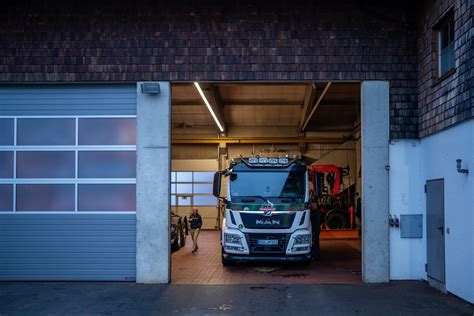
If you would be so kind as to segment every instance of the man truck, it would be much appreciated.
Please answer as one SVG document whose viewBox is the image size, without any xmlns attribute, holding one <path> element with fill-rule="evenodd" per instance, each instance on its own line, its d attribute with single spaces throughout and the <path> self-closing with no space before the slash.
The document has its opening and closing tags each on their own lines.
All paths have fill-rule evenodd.
<svg viewBox="0 0 474 316">
<path fill-rule="evenodd" d="M 312 234 L 310 211 L 308 205 L 309 196 L 308 185 L 308 169 L 305 162 L 297 159 L 281 158 L 252 157 L 233 159 L 228 168 L 214 174 L 213 194 L 225 203 L 225 214 L 222 225 L 221 241 L 222 251 L 222 262 L 224 266 L 232 264 L 237 261 L 299 261 L 307 263 L 311 262 Z M 225 196 L 221 196 L 221 184 L 225 180 L 227 184 Z"/>
</svg>

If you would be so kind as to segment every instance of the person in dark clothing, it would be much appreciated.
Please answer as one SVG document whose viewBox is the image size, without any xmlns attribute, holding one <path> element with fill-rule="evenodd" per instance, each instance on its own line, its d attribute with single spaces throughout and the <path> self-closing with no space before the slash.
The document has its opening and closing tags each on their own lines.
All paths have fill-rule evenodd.
<svg viewBox="0 0 474 316">
<path fill-rule="evenodd" d="M 312 228 L 312 249 L 311 254 L 313 259 L 319 259 L 320 257 L 320 243 L 319 239 L 320 231 L 320 224 L 321 220 L 320 218 L 321 214 L 317 208 L 313 208 L 310 212 L 310 217 Z"/>
<path fill-rule="evenodd" d="M 193 253 L 194 253 L 199 249 L 198 246 L 197 242 L 199 234 L 202 224 L 202 219 L 199 213 L 197 208 L 192 208 L 192 213 L 189 218 L 191 236 L 193 241 L 192 252 Z"/>
</svg>

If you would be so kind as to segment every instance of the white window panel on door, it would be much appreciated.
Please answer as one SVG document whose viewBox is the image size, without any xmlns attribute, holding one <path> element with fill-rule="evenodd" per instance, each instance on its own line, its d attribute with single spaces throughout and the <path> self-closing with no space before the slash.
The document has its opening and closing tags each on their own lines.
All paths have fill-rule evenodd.
<svg viewBox="0 0 474 316">
<path fill-rule="evenodd" d="M 14 119 L 12 118 L 0 118 L 0 146 L 9 146 L 14 145 Z"/>
<path fill-rule="evenodd" d="M 171 182 L 176 182 L 176 172 L 171 172 L 170 176 Z"/>
<path fill-rule="evenodd" d="M 17 118 L 17 145 L 29 145 L 33 146 L 42 145 L 51 145 L 55 146 L 64 145 L 75 145 L 76 139 L 76 128 L 75 126 L 76 122 L 75 118 Z"/>
<path fill-rule="evenodd" d="M 12 151 L 0 151 L 0 178 L 13 178 L 14 172 L 14 152 Z"/>
<path fill-rule="evenodd" d="M 193 177 L 192 172 L 177 172 L 176 175 L 176 182 L 191 182 L 193 181 Z"/>
<path fill-rule="evenodd" d="M 107 211 L 130 212 L 136 210 L 136 188 L 134 184 L 78 184 L 78 211 L 102 211 L 109 212 Z"/>
<path fill-rule="evenodd" d="M 194 182 L 208 182 L 212 183 L 213 181 L 214 173 L 212 172 L 194 172 Z"/>
<path fill-rule="evenodd" d="M 11 184 L 0 184 L 0 212 L 9 211 L 13 211 L 13 185 Z"/>
<path fill-rule="evenodd" d="M 194 183 L 193 186 L 193 193 L 196 194 L 212 194 L 213 192 L 213 184 L 211 183 Z"/>
<path fill-rule="evenodd" d="M 79 140 L 78 145 L 136 145 L 136 118 L 111 118 L 107 117 L 105 118 L 79 118 L 78 134 Z"/>
<path fill-rule="evenodd" d="M 39 211 L 74 211 L 75 207 L 74 204 L 75 198 L 74 200 L 75 193 L 73 184 L 20 184 L 16 186 L 16 211 L 30 211 L 34 212 Z"/>
<path fill-rule="evenodd" d="M 16 172 L 17 178 L 75 178 L 75 151 L 17 151 Z"/>
<path fill-rule="evenodd" d="M 78 174 L 79 178 L 136 178 L 136 151 L 80 151 L 78 154 Z"/>
<path fill-rule="evenodd" d="M 82 209 L 89 209 L 93 212 L 135 212 L 136 154 L 136 115 L 95 116 L 37 116 L 8 116 L 0 118 L 0 190 L 0 211 L 27 212 L 78 212 L 80 201 Z M 110 131 L 104 135 L 97 135 L 101 140 L 79 143 L 79 120 L 98 119 L 93 123 L 105 123 L 120 135 L 111 135 Z M 115 200 L 121 201 L 119 206 L 102 203 L 101 207 L 90 207 L 79 200 L 79 187 L 85 185 L 101 185 L 98 190 Z M 108 190 L 104 188 L 110 185 L 124 185 L 129 188 L 117 194 L 118 190 Z M 84 160 L 85 170 L 81 172 L 79 156 L 89 158 Z M 94 194 L 81 187 L 81 196 Z M 35 128 L 42 135 L 34 135 Z M 109 167 L 103 166 L 106 159 Z M 90 136 L 86 135 L 83 140 Z"/>
<path fill-rule="evenodd" d="M 192 194 L 193 190 L 193 185 L 190 183 L 177 183 L 176 186 L 177 186 L 176 191 L 177 194 Z"/>
<path fill-rule="evenodd" d="M 213 196 L 207 195 L 194 195 L 193 198 L 193 205 L 198 206 L 216 206 L 217 204 L 217 198 Z"/>
<path fill-rule="evenodd" d="M 191 204 L 191 197 L 189 196 L 178 196 L 178 206 L 190 206 Z"/>
</svg>

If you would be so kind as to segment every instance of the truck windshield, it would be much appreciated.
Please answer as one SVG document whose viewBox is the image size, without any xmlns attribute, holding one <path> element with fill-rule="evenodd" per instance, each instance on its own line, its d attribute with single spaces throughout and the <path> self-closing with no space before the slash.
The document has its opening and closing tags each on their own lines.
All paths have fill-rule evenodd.
<svg viewBox="0 0 474 316">
<path fill-rule="evenodd" d="M 306 174 L 304 169 L 298 168 L 293 168 L 288 170 L 248 170 L 233 172 L 230 176 L 230 190 L 231 200 L 238 203 L 251 203 L 255 202 L 260 204 L 269 201 L 273 203 L 300 203 L 304 202 L 305 194 L 305 180 Z"/>
</svg>

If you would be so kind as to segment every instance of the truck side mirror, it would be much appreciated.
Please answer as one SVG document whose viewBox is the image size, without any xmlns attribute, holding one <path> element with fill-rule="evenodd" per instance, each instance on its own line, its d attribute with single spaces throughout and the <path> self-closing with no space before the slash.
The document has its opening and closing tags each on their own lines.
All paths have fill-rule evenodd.
<svg viewBox="0 0 474 316">
<path fill-rule="evenodd" d="M 220 197 L 221 187 L 221 179 L 222 173 L 220 172 L 216 172 L 215 174 L 214 172 L 213 187 L 213 195 L 218 198 Z"/>
</svg>

